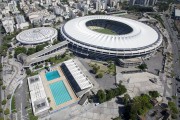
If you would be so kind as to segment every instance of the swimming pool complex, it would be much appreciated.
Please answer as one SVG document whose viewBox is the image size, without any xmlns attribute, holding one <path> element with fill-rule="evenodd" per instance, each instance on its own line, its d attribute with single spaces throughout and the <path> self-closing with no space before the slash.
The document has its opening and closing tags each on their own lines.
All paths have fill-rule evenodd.
<svg viewBox="0 0 180 120">
<path fill-rule="evenodd" d="M 56 71 L 47 72 L 45 75 L 47 80 L 50 81 L 52 80 L 60 77 L 59 73 L 56 69 Z"/>
<path fill-rule="evenodd" d="M 67 90 L 66 86 L 65 86 L 63 81 L 59 81 L 54 83 L 53 83 L 49 85 L 53 96 L 57 106 L 58 105 L 59 105 L 66 102 L 71 100 L 72 99 L 68 91 Z"/>
</svg>

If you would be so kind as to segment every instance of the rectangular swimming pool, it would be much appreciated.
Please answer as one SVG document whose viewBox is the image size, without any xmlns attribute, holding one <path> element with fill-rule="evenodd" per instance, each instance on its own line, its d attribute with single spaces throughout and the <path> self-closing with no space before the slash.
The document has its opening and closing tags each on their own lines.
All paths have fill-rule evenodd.
<svg viewBox="0 0 180 120">
<path fill-rule="evenodd" d="M 59 105 L 68 101 L 72 99 L 68 91 L 67 90 L 66 86 L 65 86 L 63 81 L 60 81 L 53 83 L 49 85 L 53 96 L 57 106 L 58 105 Z"/>
<path fill-rule="evenodd" d="M 47 72 L 45 75 L 47 80 L 50 81 L 52 80 L 60 77 L 59 73 L 56 69 L 56 71 Z"/>
</svg>

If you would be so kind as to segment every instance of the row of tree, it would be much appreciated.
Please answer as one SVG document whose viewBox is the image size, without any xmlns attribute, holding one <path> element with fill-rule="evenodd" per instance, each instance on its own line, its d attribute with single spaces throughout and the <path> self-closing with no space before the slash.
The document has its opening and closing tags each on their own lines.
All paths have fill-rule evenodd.
<svg viewBox="0 0 180 120">
<path fill-rule="evenodd" d="M 15 48 L 15 56 L 16 56 L 21 53 L 23 53 L 29 55 L 33 54 L 40 51 L 44 49 L 44 47 L 48 45 L 48 43 L 44 43 L 44 44 L 37 45 L 35 48 L 31 48 L 27 49 L 26 47 L 19 47 Z"/>
<path fill-rule="evenodd" d="M 123 94 L 126 93 L 127 90 L 124 85 L 119 84 L 117 87 L 117 88 L 112 89 L 108 90 L 103 91 L 105 90 L 99 90 L 96 95 L 97 96 L 100 103 L 102 103 L 106 101 L 108 101 L 115 97 Z"/>
</svg>

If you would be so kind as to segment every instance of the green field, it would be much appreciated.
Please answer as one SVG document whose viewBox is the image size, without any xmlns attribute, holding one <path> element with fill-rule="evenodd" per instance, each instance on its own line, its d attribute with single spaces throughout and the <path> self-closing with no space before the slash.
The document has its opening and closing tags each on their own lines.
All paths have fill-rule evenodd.
<svg viewBox="0 0 180 120">
<path fill-rule="evenodd" d="M 93 31 L 94 31 L 105 34 L 113 35 L 117 35 L 117 33 L 116 33 L 111 30 L 104 28 L 102 29 L 93 29 Z"/>
</svg>

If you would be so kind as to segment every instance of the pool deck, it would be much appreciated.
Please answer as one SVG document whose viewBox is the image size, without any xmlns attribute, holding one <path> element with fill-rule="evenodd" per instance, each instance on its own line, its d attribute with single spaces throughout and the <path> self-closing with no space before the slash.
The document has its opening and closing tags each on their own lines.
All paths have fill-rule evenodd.
<svg viewBox="0 0 180 120">
<path fill-rule="evenodd" d="M 42 80 L 44 87 L 47 97 L 49 97 L 51 101 L 50 104 L 50 105 L 53 109 L 54 110 L 58 110 L 62 108 L 78 101 L 80 99 L 78 98 L 77 98 L 67 79 L 66 78 L 61 69 L 60 66 L 57 66 L 52 68 L 53 70 L 57 70 L 59 72 L 60 76 L 60 77 L 50 81 L 47 80 L 45 75 L 45 71 L 40 72 L 39 74 Z M 61 104 L 57 105 L 56 104 L 56 103 L 52 94 L 49 84 L 51 84 L 59 81 L 63 81 L 72 99 L 71 100 Z"/>
</svg>

